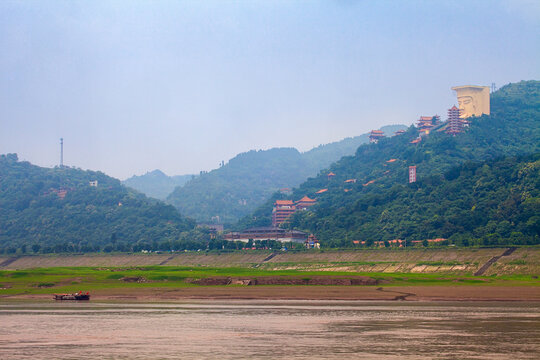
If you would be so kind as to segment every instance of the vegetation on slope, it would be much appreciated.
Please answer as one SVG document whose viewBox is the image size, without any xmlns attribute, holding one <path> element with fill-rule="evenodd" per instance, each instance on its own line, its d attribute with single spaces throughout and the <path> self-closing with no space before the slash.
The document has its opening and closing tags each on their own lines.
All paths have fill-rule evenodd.
<svg viewBox="0 0 540 360">
<path fill-rule="evenodd" d="M 441 175 L 427 176 L 412 184 L 397 184 L 389 188 L 376 192 L 368 192 L 348 206 L 342 207 L 320 219 L 314 219 L 317 213 L 304 213 L 294 217 L 289 226 L 313 230 L 331 246 L 345 246 L 353 240 L 365 240 L 369 247 L 374 241 L 398 239 L 415 240 L 445 238 L 458 245 L 540 244 L 540 167 L 540 154 L 523 158 L 507 158 L 491 162 L 468 162 Z"/>
<path fill-rule="evenodd" d="M 182 242 L 207 240 L 208 236 L 201 230 L 196 230 L 194 222 L 181 216 L 175 208 L 126 188 L 119 181 L 100 172 L 96 172 L 64 167 L 50 168 L 42 168 L 26 162 L 19 162 L 16 154 L 0 155 L 0 253 L 29 252 L 55 252 L 126 251 L 157 247 L 157 242 Z M 97 181 L 97 187 L 89 185 L 92 181 Z"/>
<path fill-rule="evenodd" d="M 170 193 L 177 187 L 183 185 L 194 177 L 194 175 L 186 175 L 168 176 L 159 170 L 155 170 L 140 176 L 133 176 L 123 181 L 123 184 L 156 199 L 165 200 Z"/>
<path fill-rule="evenodd" d="M 353 154 L 359 145 L 368 141 L 368 134 L 352 138 L 348 138 L 338 142 L 319 146 L 305 153 L 301 153 L 293 148 L 278 148 L 262 151 L 251 151 L 240 154 L 221 167 L 191 180 L 182 187 L 177 187 L 166 200 L 179 209 L 181 213 L 202 222 L 208 222 L 213 219 L 225 223 L 232 223 L 252 212 L 269 198 L 275 192 L 282 188 L 291 188 L 298 185 L 304 181 L 343 156 Z M 390 133 L 405 128 L 401 124 L 382 128 L 385 132 Z"/>
<path fill-rule="evenodd" d="M 528 81 L 505 86 L 491 96 L 491 115 L 473 118 L 466 132 L 455 137 L 435 131 L 417 145 L 409 143 L 418 136 L 417 128 L 411 127 L 404 135 L 383 139 L 377 144 L 362 145 L 354 156 L 344 157 L 329 168 L 337 175 L 329 180 L 325 173 L 307 181 L 294 191 L 293 198 L 298 199 L 305 195 L 317 198 L 318 202 L 312 211 L 295 214 L 291 226 L 314 233 L 327 245 L 350 245 L 353 240 L 376 241 L 400 238 L 410 240 L 455 236 L 451 239 L 464 244 L 463 239 L 470 239 L 469 244 L 478 240 L 484 243 L 537 243 L 539 238 L 531 211 L 538 211 L 536 158 L 518 159 L 520 163 L 512 166 L 513 159 L 493 163 L 477 164 L 484 161 L 540 152 L 540 81 Z M 513 219 L 501 219 L 509 211 L 502 208 L 494 212 L 493 207 L 478 206 L 480 188 L 484 189 L 483 199 L 503 202 L 522 197 L 513 207 L 521 212 Z M 270 221 L 271 201 L 241 222 L 242 226 L 267 225 Z M 417 167 L 417 184 L 408 185 L 408 168 L 411 164 Z M 531 176 L 520 177 L 520 171 L 531 166 Z M 357 179 L 356 184 L 344 183 L 348 179 Z M 319 189 L 329 189 L 321 194 L 315 194 Z M 470 183 L 469 178 L 475 178 L 479 183 Z M 470 212 L 480 210 L 471 219 Z M 485 219 L 478 219 L 479 212 Z"/>
</svg>

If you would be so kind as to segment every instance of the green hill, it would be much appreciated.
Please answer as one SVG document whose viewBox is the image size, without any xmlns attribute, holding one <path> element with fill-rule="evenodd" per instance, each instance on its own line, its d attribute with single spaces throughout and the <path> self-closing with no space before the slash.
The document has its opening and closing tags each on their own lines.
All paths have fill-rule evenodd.
<svg viewBox="0 0 540 360">
<path fill-rule="evenodd" d="M 540 81 L 529 81 L 508 85 L 493 93 L 491 99 L 491 115 L 473 119 L 466 132 L 455 137 L 436 130 L 417 144 L 410 144 L 419 134 L 413 126 L 404 135 L 383 139 L 377 144 L 361 145 L 354 156 L 344 157 L 329 168 L 337 175 L 329 180 L 325 173 L 307 181 L 294 190 L 292 198 L 296 200 L 305 195 L 317 198 L 318 204 L 310 211 L 296 214 L 290 226 L 312 232 L 328 244 L 348 245 L 354 240 L 376 241 L 400 238 L 409 240 L 441 237 L 468 238 L 489 243 L 488 237 L 497 241 L 508 241 L 512 237 L 519 237 L 521 242 L 538 242 L 538 235 L 535 231 L 535 218 L 531 216 L 531 207 L 538 213 L 538 194 L 538 174 L 520 178 L 513 174 L 537 165 L 537 159 L 516 160 L 504 159 L 499 163 L 494 160 L 540 152 Z M 270 222 L 271 202 L 267 202 L 250 217 L 242 220 L 241 226 L 266 225 Z M 515 200 L 518 219 L 501 219 L 500 215 L 505 213 L 504 206 L 498 203 L 490 205 L 501 208 L 496 211 L 484 204 L 490 200 L 503 202 Z M 408 166 L 416 165 L 418 182 L 408 185 Z M 508 174 L 503 180 L 499 167 L 505 167 Z M 483 176 L 466 167 L 488 171 Z M 344 183 L 348 179 L 357 179 L 355 184 Z M 479 181 L 471 186 L 469 177 Z M 315 194 L 320 189 L 329 189 L 321 194 Z M 508 164 L 515 161 L 515 166 L 508 168 Z M 478 190 L 487 191 L 480 196 Z M 466 226 L 461 220 L 471 222 Z M 509 228 L 504 232 L 496 229 Z"/>
<path fill-rule="evenodd" d="M 251 213 L 259 206 L 265 203 L 273 193 L 283 188 L 291 188 L 298 185 L 343 156 L 353 154 L 360 145 L 368 141 L 368 134 L 345 139 L 341 141 L 320 146 L 304 153 L 292 148 L 276 148 L 268 150 L 252 151 L 240 154 L 221 167 L 211 171 L 191 180 L 182 187 L 178 187 L 167 197 L 167 202 L 174 205 L 183 214 L 202 222 L 207 222 L 218 219 L 225 223 L 232 223 Z M 400 129 L 405 129 L 404 125 L 393 125 L 380 129 L 388 133 L 392 133 Z"/>
<path fill-rule="evenodd" d="M 165 200 L 169 194 L 171 194 L 174 189 L 179 186 L 183 186 L 187 182 L 192 179 L 194 175 L 186 175 L 168 176 L 161 171 L 156 169 L 143 175 L 130 177 L 122 182 L 125 185 L 141 192 L 150 197 L 162 200 Z"/>
<path fill-rule="evenodd" d="M 157 243 L 190 241 L 204 238 L 205 234 L 196 230 L 194 222 L 181 216 L 175 208 L 124 187 L 119 180 L 109 177 L 103 173 L 64 167 L 48 168 L 39 167 L 26 162 L 18 162 L 16 154 L 0 155 L 0 252 L 13 253 L 17 248 L 21 252 L 32 251 L 51 252 L 126 251 L 157 248 Z"/>
</svg>

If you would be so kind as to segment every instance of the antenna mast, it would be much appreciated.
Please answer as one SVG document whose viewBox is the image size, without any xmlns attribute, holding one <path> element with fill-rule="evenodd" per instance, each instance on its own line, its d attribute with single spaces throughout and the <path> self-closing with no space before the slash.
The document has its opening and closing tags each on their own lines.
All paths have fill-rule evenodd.
<svg viewBox="0 0 540 360">
<path fill-rule="evenodd" d="M 60 138 L 61 151 L 60 158 L 60 167 L 63 167 L 63 138 Z"/>
</svg>

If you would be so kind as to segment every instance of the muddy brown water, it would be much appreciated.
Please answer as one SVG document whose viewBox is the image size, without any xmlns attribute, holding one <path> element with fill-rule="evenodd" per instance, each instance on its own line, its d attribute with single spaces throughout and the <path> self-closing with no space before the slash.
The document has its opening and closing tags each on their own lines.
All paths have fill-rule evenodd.
<svg viewBox="0 0 540 360">
<path fill-rule="evenodd" d="M 537 359 L 540 352 L 540 303 L 486 302 L 413 302 L 281 301 L 206 301 L 208 302 L 167 304 L 45 303 L 0 302 L 0 359 L 268 359 Z"/>
</svg>

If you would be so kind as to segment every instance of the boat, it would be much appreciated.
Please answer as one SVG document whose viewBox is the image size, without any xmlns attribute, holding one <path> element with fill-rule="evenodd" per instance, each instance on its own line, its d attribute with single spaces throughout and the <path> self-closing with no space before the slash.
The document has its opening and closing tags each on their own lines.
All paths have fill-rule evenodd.
<svg viewBox="0 0 540 360">
<path fill-rule="evenodd" d="M 84 293 L 81 291 L 77 292 L 79 293 L 67 294 L 54 294 L 53 297 L 54 300 L 75 300 L 79 301 L 82 300 L 89 300 L 90 296 L 89 292 Z"/>
</svg>

